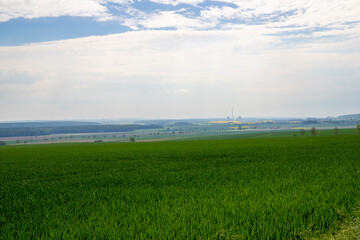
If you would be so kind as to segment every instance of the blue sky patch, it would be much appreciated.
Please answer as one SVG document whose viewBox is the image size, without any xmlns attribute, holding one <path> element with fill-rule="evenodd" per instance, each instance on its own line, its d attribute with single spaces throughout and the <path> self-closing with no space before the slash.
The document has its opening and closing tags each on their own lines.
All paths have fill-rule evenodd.
<svg viewBox="0 0 360 240">
<path fill-rule="evenodd" d="M 125 32 L 129 30 L 129 28 L 120 24 L 118 21 L 96 21 L 92 18 L 76 17 L 70 17 L 66 16 L 64 17 L 48 18 L 50 17 L 31 19 L 22 19 L 24 18 L 13 19 L 7 22 L 0 22 L 0 45 L 20 45 L 30 43 L 49 41 L 83 37 L 95 35 L 105 35 Z"/>
</svg>

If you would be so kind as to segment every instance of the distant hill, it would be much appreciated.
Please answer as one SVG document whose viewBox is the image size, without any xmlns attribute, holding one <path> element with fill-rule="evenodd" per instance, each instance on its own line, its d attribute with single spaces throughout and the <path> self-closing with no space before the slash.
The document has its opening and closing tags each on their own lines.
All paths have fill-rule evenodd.
<svg viewBox="0 0 360 240">
<path fill-rule="evenodd" d="M 350 114 L 348 115 L 342 115 L 338 117 L 339 119 L 348 120 L 360 120 L 360 114 Z"/>
<path fill-rule="evenodd" d="M 195 125 L 189 122 L 185 122 L 181 121 L 183 122 L 176 122 L 171 125 L 171 126 L 176 127 L 187 126 L 191 126 Z"/>
<path fill-rule="evenodd" d="M 25 128 L 44 127 L 56 127 L 75 126 L 85 126 L 96 125 L 100 125 L 100 123 L 94 122 L 73 121 L 72 121 L 38 121 L 34 122 L 14 122 L 0 123 L 0 128 Z"/>
</svg>

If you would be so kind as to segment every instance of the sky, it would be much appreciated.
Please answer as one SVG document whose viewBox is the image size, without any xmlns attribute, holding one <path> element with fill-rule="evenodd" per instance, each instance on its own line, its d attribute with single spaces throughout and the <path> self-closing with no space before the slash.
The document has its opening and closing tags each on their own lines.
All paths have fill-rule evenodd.
<svg viewBox="0 0 360 240">
<path fill-rule="evenodd" d="M 62 120 L 112 118 L 145 118 L 149 119 L 178 118 L 212 118 L 229 116 L 233 106 L 235 115 L 246 117 L 326 117 L 360 112 L 360 5 L 358 0 L 270 0 L 147 0 L 0 0 L 0 121 L 33 120 Z"/>
</svg>

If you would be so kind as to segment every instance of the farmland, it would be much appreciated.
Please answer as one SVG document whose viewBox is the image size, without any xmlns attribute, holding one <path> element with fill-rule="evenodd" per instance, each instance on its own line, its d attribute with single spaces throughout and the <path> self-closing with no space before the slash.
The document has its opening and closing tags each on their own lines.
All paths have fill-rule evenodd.
<svg viewBox="0 0 360 240">
<path fill-rule="evenodd" d="M 248 139 L 218 139 L 214 140 L 129 143 L 87 143 L 5 146 L 0 146 L 0 239 L 7 239 L 146 239 L 301 239 L 313 236 L 318 236 L 335 229 L 339 222 L 349 219 L 360 202 L 360 135 L 348 133 L 339 135 L 307 136 L 302 137 L 284 136 Z"/>
</svg>

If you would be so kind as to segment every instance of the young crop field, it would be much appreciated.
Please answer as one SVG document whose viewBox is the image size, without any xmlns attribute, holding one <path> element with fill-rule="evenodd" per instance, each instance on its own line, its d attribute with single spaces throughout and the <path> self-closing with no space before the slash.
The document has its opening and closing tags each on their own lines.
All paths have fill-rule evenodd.
<svg viewBox="0 0 360 240">
<path fill-rule="evenodd" d="M 10 146 L 0 146 L 0 239 L 303 239 L 324 234 L 335 229 L 339 222 L 348 221 L 360 202 L 360 135 L 345 134 L 334 136 L 315 136 L 189 141 L 129 143 L 84 143 Z"/>
</svg>

